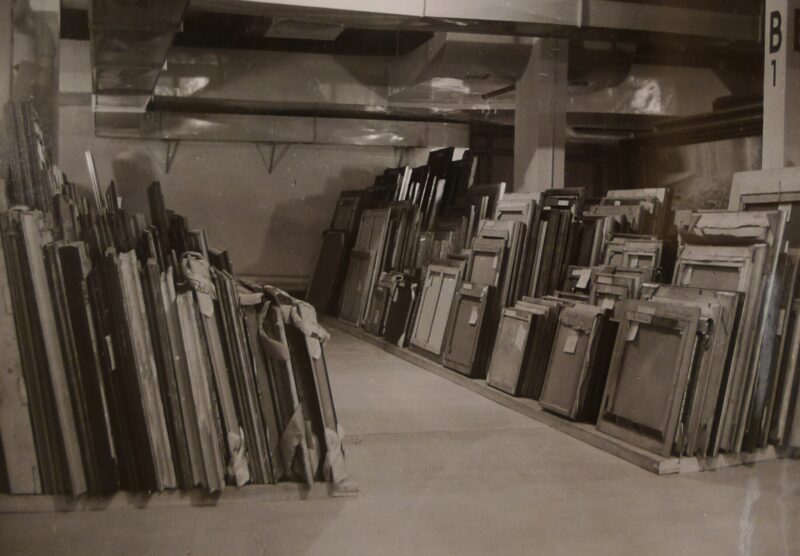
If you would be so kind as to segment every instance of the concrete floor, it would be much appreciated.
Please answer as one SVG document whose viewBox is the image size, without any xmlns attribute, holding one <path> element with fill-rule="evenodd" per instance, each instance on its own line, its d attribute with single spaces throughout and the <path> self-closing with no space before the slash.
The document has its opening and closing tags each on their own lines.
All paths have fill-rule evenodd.
<svg viewBox="0 0 800 556">
<path fill-rule="evenodd" d="M 441 554 L 750 555 L 800 555 L 800 461 L 771 461 L 754 466 L 660 478 L 549 428 L 335 330 L 327 352 L 340 419 L 347 433 L 348 468 L 362 491 L 357 498 L 260 503 L 253 499 L 212 507 L 175 506 L 54 514 L 0 515 L 0 553 L 5 554 L 325 554 Z"/>
</svg>

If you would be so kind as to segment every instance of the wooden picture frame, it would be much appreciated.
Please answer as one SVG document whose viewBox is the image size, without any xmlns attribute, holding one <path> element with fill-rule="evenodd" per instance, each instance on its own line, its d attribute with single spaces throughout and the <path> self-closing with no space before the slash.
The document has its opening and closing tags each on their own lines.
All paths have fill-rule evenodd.
<svg viewBox="0 0 800 556">
<path fill-rule="evenodd" d="M 695 307 L 671 307 L 640 301 L 627 301 L 621 312 L 621 320 L 597 423 L 598 430 L 664 457 L 671 456 L 679 419 L 681 407 L 697 345 L 696 339 L 700 310 Z"/>
<path fill-rule="evenodd" d="M 605 310 L 589 305 L 577 304 L 573 307 L 567 307 L 560 314 L 539 401 L 542 407 L 572 420 L 596 420 L 603 389 L 607 375 L 616 329 L 609 321 Z"/>
<path fill-rule="evenodd" d="M 718 441 L 719 416 L 717 411 L 718 401 L 722 396 L 734 347 L 744 294 L 738 292 L 711 290 L 682 286 L 650 284 L 643 291 L 641 299 L 672 306 L 696 306 L 702 311 L 700 327 L 705 337 L 704 349 L 700 352 L 691 395 L 687 402 L 687 418 L 683 426 L 682 438 L 683 454 L 690 456 L 704 457 L 718 455 Z"/>
<path fill-rule="evenodd" d="M 448 367 L 468 376 L 473 376 L 476 371 L 475 366 L 480 364 L 480 354 L 479 349 L 484 321 L 490 290 L 490 286 L 472 284 L 464 281 L 456 293 L 448 325 L 448 332 L 443 351 L 443 364 Z"/>
<path fill-rule="evenodd" d="M 450 311 L 459 282 L 459 272 L 457 268 L 435 265 L 429 265 L 420 294 L 419 307 L 415 320 L 410 341 L 411 345 L 424 351 L 438 356 L 442 353 Z"/>
<path fill-rule="evenodd" d="M 374 270 L 376 255 L 371 251 L 352 250 L 350 258 L 350 263 L 342 291 L 341 305 L 339 315 L 340 319 L 356 326 L 360 325 L 363 316 L 366 312 L 367 298 L 370 292 L 370 280 Z"/>
</svg>

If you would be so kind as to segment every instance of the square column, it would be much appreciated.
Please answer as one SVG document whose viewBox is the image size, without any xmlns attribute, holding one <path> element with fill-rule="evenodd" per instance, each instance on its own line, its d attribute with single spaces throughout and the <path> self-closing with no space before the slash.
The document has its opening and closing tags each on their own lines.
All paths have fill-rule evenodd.
<svg viewBox="0 0 800 556">
<path fill-rule="evenodd" d="M 547 189 L 564 187 L 564 171 L 567 95 L 567 57 L 568 41 L 564 39 L 537 39 L 534 43 L 526 71 L 517 82 L 516 97 L 514 152 L 514 178 L 513 191 L 529 193 L 540 192 Z"/>
</svg>

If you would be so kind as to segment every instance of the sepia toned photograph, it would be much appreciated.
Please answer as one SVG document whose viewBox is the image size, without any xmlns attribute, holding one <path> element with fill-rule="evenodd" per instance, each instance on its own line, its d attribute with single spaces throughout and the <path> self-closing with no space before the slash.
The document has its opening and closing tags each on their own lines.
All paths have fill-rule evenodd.
<svg viewBox="0 0 800 556">
<path fill-rule="evenodd" d="M 0 0 L 0 553 L 4 556 L 584 555 L 601 556 L 800 556 L 800 0 Z"/>
</svg>

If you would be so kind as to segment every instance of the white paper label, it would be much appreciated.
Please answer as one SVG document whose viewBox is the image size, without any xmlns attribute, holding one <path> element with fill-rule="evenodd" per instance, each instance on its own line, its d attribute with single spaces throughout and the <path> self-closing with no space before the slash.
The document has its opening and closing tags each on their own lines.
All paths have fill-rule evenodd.
<svg viewBox="0 0 800 556">
<path fill-rule="evenodd" d="M 478 307 L 474 306 L 473 306 L 471 310 L 470 316 L 468 321 L 469 325 L 475 326 L 477 324 L 479 315 Z"/>
<path fill-rule="evenodd" d="M 627 333 L 627 342 L 631 342 L 635 340 L 638 334 L 639 326 L 639 322 L 631 322 L 629 326 Z"/>
<path fill-rule="evenodd" d="M 621 206 L 621 201 L 614 201 L 614 205 L 617 206 Z"/>
<path fill-rule="evenodd" d="M 567 199 L 559 199 L 557 202 L 557 206 L 569 206 L 569 200 Z"/>
<path fill-rule="evenodd" d="M 615 306 L 615 301 L 613 298 L 607 297 L 602 300 L 601 305 L 602 308 L 610 310 L 613 310 Z"/>
<path fill-rule="evenodd" d="M 570 354 L 574 354 L 575 353 L 578 340 L 579 336 L 575 330 L 570 330 L 563 347 L 563 352 Z"/>
<path fill-rule="evenodd" d="M 586 268 L 581 270 L 579 275 L 579 279 L 576 285 L 577 288 L 581 289 L 585 289 L 588 285 L 591 275 L 591 268 Z"/>
<path fill-rule="evenodd" d="M 517 349 L 521 351 L 524 349 L 527 335 L 527 331 L 523 326 L 517 329 L 516 335 L 514 339 L 514 344 Z"/>
</svg>

